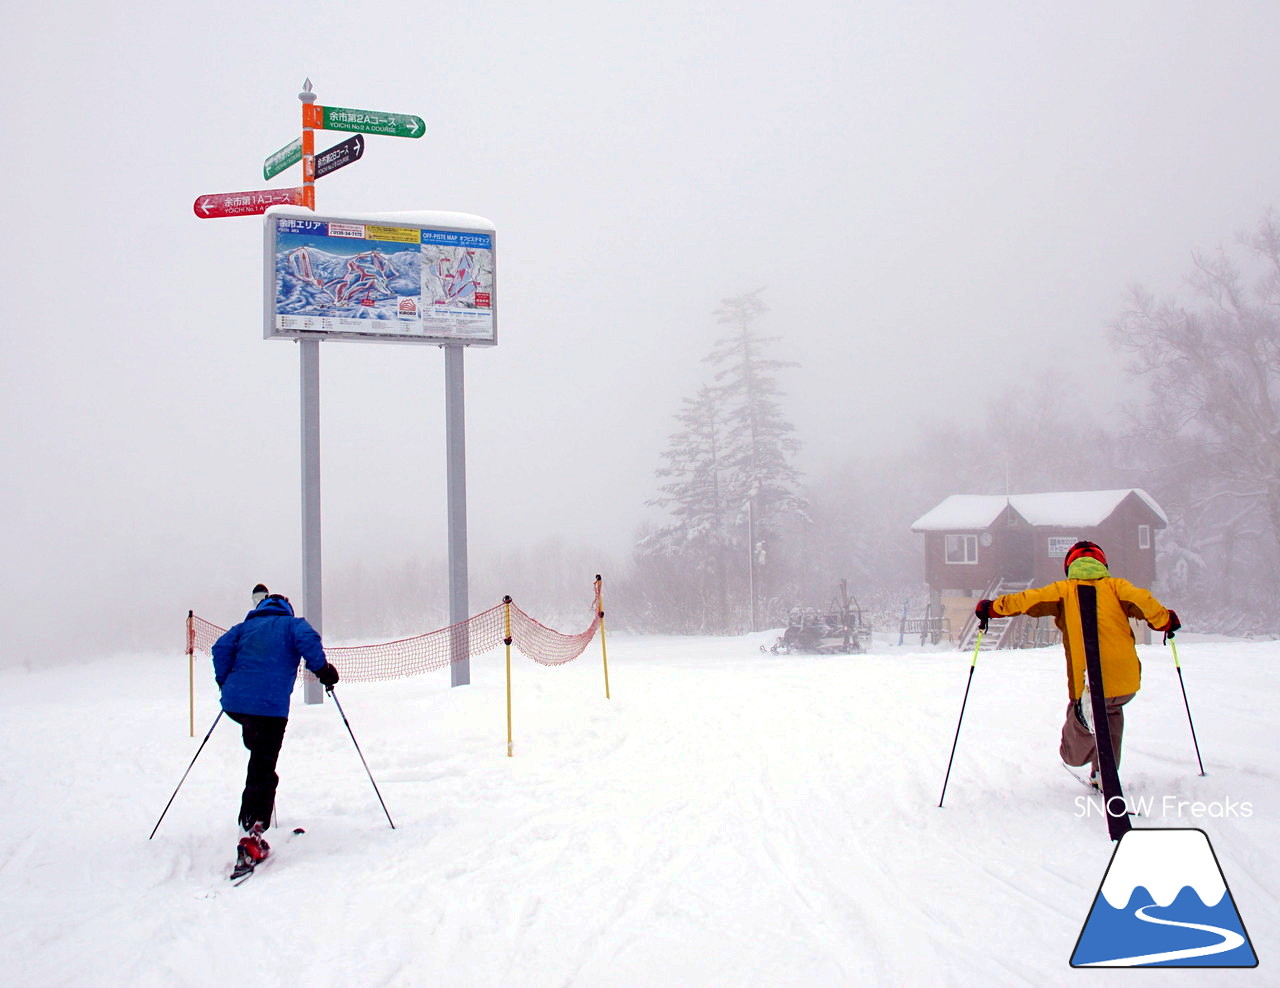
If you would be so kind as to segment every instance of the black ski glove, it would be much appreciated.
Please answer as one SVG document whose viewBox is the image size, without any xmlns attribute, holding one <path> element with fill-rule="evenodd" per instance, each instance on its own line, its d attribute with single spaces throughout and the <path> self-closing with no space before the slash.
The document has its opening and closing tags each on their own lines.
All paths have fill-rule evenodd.
<svg viewBox="0 0 1280 988">
<path fill-rule="evenodd" d="M 327 664 L 315 673 L 316 677 L 321 684 L 330 689 L 339 682 L 340 677 L 337 669 L 330 663 L 325 663 Z"/>
<path fill-rule="evenodd" d="M 981 631 L 986 631 L 990 620 L 994 615 L 992 609 L 993 600 L 987 599 L 982 599 L 977 604 L 974 612 L 978 619 L 979 627 Z"/>
<path fill-rule="evenodd" d="M 1162 629 L 1164 633 L 1164 643 L 1166 643 L 1175 636 L 1175 632 L 1181 628 L 1181 623 L 1175 611 L 1169 608 L 1169 623 Z"/>
</svg>

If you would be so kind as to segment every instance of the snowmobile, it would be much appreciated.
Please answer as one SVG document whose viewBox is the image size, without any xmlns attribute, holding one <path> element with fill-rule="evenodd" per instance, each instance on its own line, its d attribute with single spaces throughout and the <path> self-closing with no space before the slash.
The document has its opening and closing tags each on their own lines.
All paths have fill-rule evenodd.
<svg viewBox="0 0 1280 988">
<path fill-rule="evenodd" d="M 838 595 L 824 612 L 814 608 L 793 607 L 788 616 L 788 627 L 772 646 L 760 646 L 761 651 L 768 654 L 847 654 L 863 652 L 871 638 L 872 628 L 863 621 L 862 611 L 856 600 L 848 594 L 846 581 L 841 580 Z"/>
</svg>

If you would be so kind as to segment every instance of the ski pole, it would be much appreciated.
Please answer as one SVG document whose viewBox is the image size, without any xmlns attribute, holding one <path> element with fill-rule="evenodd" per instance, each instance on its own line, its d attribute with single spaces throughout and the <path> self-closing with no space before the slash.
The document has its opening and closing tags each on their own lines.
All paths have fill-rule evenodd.
<svg viewBox="0 0 1280 988">
<path fill-rule="evenodd" d="M 167 812 L 195 762 L 222 716 L 224 711 L 220 709 L 217 716 L 201 743 L 187 768 L 156 823 L 148 839 L 152 839 Z"/>
<path fill-rule="evenodd" d="M 331 696 L 350 735 L 359 756 L 386 816 L 392 829 L 396 829 L 391 817 L 383 800 L 369 768 L 339 701 L 333 687 L 329 686 L 326 691 Z"/>
<path fill-rule="evenodd" d="M 938 806 L 942 807 L 957 744 L 961 725 L 978 656 L 985 628 L 980 628 L 978 633 L 961 709 L 945 777 L 942 792 Z"/>
<path fill-rule="evenodd" d="M 1206 776 L 1203 765 L 1189 708 L 1183 675 L 1177 653 L 1176 644 L 1171 634 L 1168 639 L 1172 652 L 1179 679 L 1190 728 L 1200 770 L 1200 776 Z"/>
</svg>

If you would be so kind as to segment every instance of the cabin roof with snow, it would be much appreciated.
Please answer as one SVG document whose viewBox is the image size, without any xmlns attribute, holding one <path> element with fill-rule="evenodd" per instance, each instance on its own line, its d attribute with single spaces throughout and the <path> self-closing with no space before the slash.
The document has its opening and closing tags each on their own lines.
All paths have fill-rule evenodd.
<svg viewBox="0 0 1280 988">
<path fill-rule="evenodd" d="M 1148 507 L 1163 526 L 1167 525 L 1167 517 L 1152 497 L 1141 489 L 1130 488 L 1117 490 L 1005 495 L 982 495 L 960 494 L 950 496 L 914 522 L 910 529 L 915 532 L 964 531 L 981 531 L 991 527 L 1006 507 L 1010 507 L 1030 525 L 1036 527 L 1097 527 L 1113 514 L 1125 499 L 1133 494 Z"/>
<path fill-rule="evenodd" d="M 1112 573 L 1146 587 L 1156 576 L 1155 532 L 1168 526 L 1167 516 L 1151 496 L 1136 487 L 1114 490 L 1005 495 L 951 495 L 915 521 L 911 530 L 924 536 L 925 581 L 940 600 L 993 596 L 1007 588 L 1044 584 L 1062 578 L 1063 560 L 1071 544 L 1084 538 L 1103 546 Z M 955 603 L 957 621 L 963 618 L 964 607 Z"/>
</svg>

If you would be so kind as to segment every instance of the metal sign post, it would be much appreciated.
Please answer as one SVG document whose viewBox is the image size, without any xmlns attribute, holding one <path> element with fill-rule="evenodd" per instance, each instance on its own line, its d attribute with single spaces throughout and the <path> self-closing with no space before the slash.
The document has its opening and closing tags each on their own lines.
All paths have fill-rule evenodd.
<svg viewBox="0 0 1280 988">
<path fill-rule="evenodd" d="M 467 620 L 470 616 L 467 516 L 464 359 L 466 347 L 496 345 L 496 247 L 494 226 L 484 218 L 458 213 L 417 212 L 331 215 L 296 207 L 271 209 L 264 224 L 264 336 L 268 339 L 293 339 L 310 348 L 330 339 L 398 343 L 424 343 L 442 348 L 445 360 L 446 490 L 448 561 L 451 684 L 455 686 L 470 683 Z M 304 468 L 304 553 L 319 555 L 318 409 L 304 405 Z M 303 387 L 318 393 L 318 370 L 304 373 Z M 316 573 L 310 585 L 319 586 L 319 572 L 308 562 L 307 571 Z"/>
<path fill-rule="evenodd" d="M 444 346 L 445 360 L 448 542 L 449 572 L 449 620 L 452 631 L 450 642 L 452 687 L 470 683 L 468 634 L 465 622 L 469 615 L 469 585 L 467 540 L 465 427 L 464 346 L 454 344 Z"/>
<path fill-rule="evenodd" d="M 322 551 L 321 546 L 320 430 L 319 415 L 320 401 L 319 340 L 299 340 L 300 374 L 301 496 L 303 615 L 319 635 L 323 635 Z M 314 132 L 309 123 L 309 110 L 316 100 L 309 78 L 298 96 L 302 104 L 302 129 L 300 153 L 303 175 L 303 206 L 315 210 Z M 323 704 L 324 692 L 317 679 L 304 676 L 304 701 L 308 704 Z"/>
<path fill-rule="evenodd" d="M 300 361 L 301 485 L 302 573 L 302 614 L 318 633 L 323 634 L 322 604 L 323 600 L 322 581 L 320 451 L 320 381 L 319 368 L 320 344 L 318 340 L 300 340 L 298 344 Z M 309 704 L 322 704 L 324 692 L 318 680 L 310 676 L 304 678 L 304 701 Z"/>
</svg>

